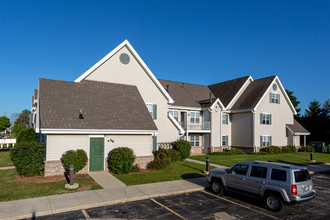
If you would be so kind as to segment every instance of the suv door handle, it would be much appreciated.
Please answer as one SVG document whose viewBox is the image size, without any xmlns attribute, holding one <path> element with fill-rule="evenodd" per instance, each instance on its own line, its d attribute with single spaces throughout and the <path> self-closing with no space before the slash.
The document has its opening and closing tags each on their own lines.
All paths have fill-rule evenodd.
<svg viewBox="0 0 330 220">
<path fill-rule="evenodd" d="M 247 178 L 243 177 L 242 176 L 241 180 L 245 180 Z"/>
<path fill-rule="evenodd" d="M 260 183 L 265 184 L 267 182 L 263 181 L 257 181 L 257 183 Z"/>
</svg>

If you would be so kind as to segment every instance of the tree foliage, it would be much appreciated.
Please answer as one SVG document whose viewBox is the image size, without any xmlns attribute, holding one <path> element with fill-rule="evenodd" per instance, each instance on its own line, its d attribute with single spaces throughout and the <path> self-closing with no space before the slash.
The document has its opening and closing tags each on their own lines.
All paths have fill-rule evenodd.
<svg viewBox="0 0 330 220">
<path fill-rule="evenodd" d="M 16 143 L 36 143 L 36 134 L 34 128 L 24 128 L 18 135 L 16 141 Z"/>
<path fill-rule="evenodd" d="M 0 118 L 0 131 L 3 131 L 11 126 L 11 124 L 9 118 L 5 117 L 7 116 L 3 116 L 1 117 Z"/>
<path fill-rule="evenodd" d="M 299 103 L 300 105 L 300 101 L 298 101 L 296 96 L 292 94 L 295 92 L 286 89 L 286 92 L 291 101 L 291 102 L 293 105 L 297 113 L 297 116 L 295 117 L 299 118 L 300 117 L 300 113 L 301 109 L 299 108 L 298 107 Z"/>
<path fill-rule="evenodd" d="M 20 125 L 24 127 L 25 127 L 29 126 L 30 122 L 30 116 L 31 112 L 29 110 L 25 109 L 26 110 L 23 110 L 20 114 L 18 118 L 15 122 L 15 125 Z"/>
<path fill-rule="evenodd" d="M 12 130 L 14 134 L 18 135 L 23 129 L 24 131 L 24 127 L 20 125 L 17 124 L 13 126 L 13 130 Z"/>
</svg>

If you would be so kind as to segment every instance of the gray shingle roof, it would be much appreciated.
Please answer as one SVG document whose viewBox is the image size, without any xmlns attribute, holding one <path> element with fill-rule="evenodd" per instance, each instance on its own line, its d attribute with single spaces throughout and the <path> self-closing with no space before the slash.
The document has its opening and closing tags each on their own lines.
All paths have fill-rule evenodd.
<svg viewBox="0 0 330 220">
<path fill-rule="evenodd" d="M 243 77 L 227 81 L 211 85 L 208 86 L 208 87 L 217 98 L 219 98 L 224 106 L 227 107 L 227 106 L 237 93 L 239 90 L 247 80 L 249 77 L 250 76 L 247 76 Z"/>
<path fill-rule="evenodd" d="M 110 83 L 91 81 L 85 80 L 79 83 L 73 82 L 45 79 L 39 79 L 40 97 L 40 106 L 41 128 L 72 129 L 82 129 L 133 130 L 158 130 L 149 113 L 141 96 L 136 86 L 125 85 Z M 79 119 L 79 111 L 82 110 L 84 119 Z"/>
<path fill-rule="evenodd" d="M 180 82 L 159 79 L 160 84 L 161 83 L 165 90 L 167 90 L 167 85 L 169 89 L 168 93 L 173 99 L 175 101 L 173 105 L 177 106 L 194 107 L 203 107 L 205 106 L 205 100 L 209 104 L 210 95 L 210 91 L 214 102 L 215 98 L 215 97 L 212 93 L 207 86 L 200 85 Z M 202 103 L 198 103 L 203 100 L 204 100 L 204 102 Z"/>
<path fill-rule="evenodd" d="M 250 109 L 254 108 L 262 97 L 263 95 L 266 91 L 269 86 L 276 76 L 270 76 L 272 77 L 268 77 L 256 80 L 250 83 L 249 85 L 235 103 L 231 109 L 233 110 Z"/>
<path fill-rule="evenodd" d="M 309 133 L 302 125 L 295 120 L 294 119 L 294 124 L 288 124 L 286 125 L 289 129 L 295 133 Z"/>
</svg>

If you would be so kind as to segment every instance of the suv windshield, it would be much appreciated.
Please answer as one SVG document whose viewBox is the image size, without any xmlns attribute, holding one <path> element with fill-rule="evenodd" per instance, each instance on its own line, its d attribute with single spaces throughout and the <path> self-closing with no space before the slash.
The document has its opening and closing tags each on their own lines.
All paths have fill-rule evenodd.
<svg viewBox="0 0 330 220">
<path fill-rule="evenodd" d="M 295 171 L 294 174 L 295 178 L 295 182 L 301 182 L 306 181 L 310 179 L 311 179 L 311 178 L 309 174 L 308 170 L 298 170 L 300 171 Z"/>
</svg>

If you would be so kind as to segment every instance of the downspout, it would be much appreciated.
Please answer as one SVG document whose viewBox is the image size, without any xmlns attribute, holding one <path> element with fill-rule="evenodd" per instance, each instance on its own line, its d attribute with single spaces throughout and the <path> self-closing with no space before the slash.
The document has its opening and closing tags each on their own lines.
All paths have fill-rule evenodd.
<svg viewBox="0 0 330 220">
<path fill-rule="evenodd" d="M 220 111 L 220 152 L 224 151 L 223 150 L 222 137 L 222 111 Z"/>
<path fill-rule="evenodd" d="M 255 138 L 256 133 L 255 130 L 256 125 L 255 124 L 255 112 L 256 111 L 252 110 L 253 116 L 253 147 L 255 151 L 256 152 L 257 152 L 257 148 Z"/>
</svg>

